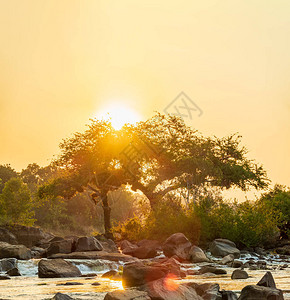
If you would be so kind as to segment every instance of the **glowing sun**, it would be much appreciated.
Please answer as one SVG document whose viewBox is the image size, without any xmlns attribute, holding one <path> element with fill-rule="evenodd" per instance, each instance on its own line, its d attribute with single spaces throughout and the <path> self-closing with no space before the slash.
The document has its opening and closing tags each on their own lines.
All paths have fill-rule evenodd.
<svg viewBox="0 0 290 300">
<path fill-rule="evenodd" d="M 136 111 L 121 103 L 111 103 L 110 105 L 106 106 L 100 110 L 96 113 L 96 117 L 99 119 L 108 120 L 112 123 L 112 125 L 116 130 L 120 130 L 123 126 L 124 124 L 128 123 L 133 124 L 142 120 L 140 116 Z"/>
</svg>

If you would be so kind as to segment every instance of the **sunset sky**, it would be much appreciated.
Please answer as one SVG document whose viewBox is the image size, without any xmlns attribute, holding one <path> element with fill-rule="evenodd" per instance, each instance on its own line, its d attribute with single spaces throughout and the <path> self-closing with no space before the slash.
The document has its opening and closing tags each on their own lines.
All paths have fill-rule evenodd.
<svg viewBox="0 0 290 300">
<path fill-rule="evenodd" d="M 162 112 L 182 90 L 204 111 L 201 117 L 194 113 L 192 119 L 186 118 L 186 123 L 204 134 L 222 136 L 238 131 L 243 137 L 243 143 L 249 150 L 249 156 L 263 164 L 273 182 L 290 186 L 290 0 L 197 1 L 115 0 L 94 1 L 54 0 L 0 0 L 0 163 L 9 163 L 19 171 L 30 163 L 35 162 L 43 166 L 49 163 L 53 155 L 57 154 L 60 141 L 74 132 L 82 130 L 89 119 L 111 110 L 123 113 L 130 110 L 133 116 L 144 120 L 157 111 Z"/>
</svg>

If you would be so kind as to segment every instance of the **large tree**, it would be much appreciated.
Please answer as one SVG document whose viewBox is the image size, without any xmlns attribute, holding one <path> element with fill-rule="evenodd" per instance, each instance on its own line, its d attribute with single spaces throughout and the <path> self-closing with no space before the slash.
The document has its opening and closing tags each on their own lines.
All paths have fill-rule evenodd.
<svg viewBox="0 0 290 300">
<path fill-rule="evenodd" d="M 169 192 L 173 191 L 179 188 L 186 188 L 195 189 L 203 185 L 209 185 L 227 189 L 233 187 L 237 187 L 246 191 L 249 187 L 262 188 L 266 187 L 268 183 L 266 173 L 263 168 L 252 160 L 247 158 L 247 152 L 246 148 L 240 145 L 240 136 L 234 135 L 222 138 L 212 137 L 205 137 L 195 130 L 188 126 L 179 118 L 168 115 L 157 114 L 145 122 L 141 122 L 135 127 L 129 128 L 133 133 L 133 137 L 131 147 L 131 157 L 127 155 L 126 159 L 121 160 L 123 163 L 123 168 L 127 170 L 127 180 L 131 185 L 134 190 L 140 190 L 146 195 L 150 202 L 152 208 Z M 132 153 L 136 152 L 134 158 Z"/>
</svg>

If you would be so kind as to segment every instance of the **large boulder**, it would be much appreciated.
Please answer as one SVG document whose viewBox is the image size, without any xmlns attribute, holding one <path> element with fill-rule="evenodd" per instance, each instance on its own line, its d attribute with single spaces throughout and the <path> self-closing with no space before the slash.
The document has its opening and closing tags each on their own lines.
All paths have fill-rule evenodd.
<svg viewBox="0 0 290 300">
<path fill-rule="evenodd" d="M 57 293 L 53 298 L 50 299 L 53 300 L 73 300 L 73 298 L 65 294 L 61 293 Z"/>
<path fill-rule="evenodd" d="M 178 284 L 174 279 L 170 277 L 165 277 L 167 278 L 162 278 L 158 280 L 148 282 L 145 286 L 139 288 L 146 291 L 150 298 L 150 299 L 167 300 L 203 300 L 203 298 L 197 294 L 194 288 L 189 285 L 185 284 Z"/>
<path fill-rule="evenodd" d="M 220 289 L 219 284 L 209 283 L 203 283 L 201 284 L 193 282 L 188 282 L 187 285 L 193 288 L 200 297 L 202 297 L 202 299 L 213 300 L 221 300 L 222 298 L 221 294 L 220 293 Z"/>
<path fill-rule="evenodd" d="M 4 258 L 6 259 L 1 259 L 0 262 L 0 271 L 7 271 L 16 267 L 17 267 L 17 259 L 13 258 Z"/>
<path fill-rule="evenodd" d="M 273 277 L 271 272 L 267 271 L 269 272 L 266 272 L 265 274 L 257 284 L 259 286 L 263 286 L 272 288 L 276 288 L 276 285 Z"/>
<path fill-rule="evenodd" d="M 224 257 L 230 254 L 233 254 L 235 258 L 239 258 L 240 256 L 240 250 L 236 248 L 236 247 L 235 243 L 226 239 L 215 239 L 210 245 L 210 251 L 213 256 L 220 257 Z"/>
<path fill-rule="evenodd" d="M 244 270 L 236 269 L 238 270 L 234 270 L 231 276 L 231 279 L 247 279 L 249 277 L 246 271 Z"/>
<path fill-rule="evenodd" d="M 102 251 L 103 249 L 102 245 L 101 244 L 96 238 L 92 237 L 80 237 L 76 242 L 75 248 L 75 252 L 92 251 Z"/>
<path fill-rule="evenodd" d="M 217 268 L 213 266 L 209 266 L 211 265 L 207 266 L 202 266 L 198 271 L 199 275 L 200 274 L 210 273 L 218 275 L 227 274 L 227 271 L 224 269 Z"/>
<path fill-rule="evenodd" d="M 124 265 L 122 278 L 122 282 L 124 287 L 135 287 L 147 284 L 148 282 L 156 280 L 164 277 L 168 274 L 168 270 L 164 267 L 158 267 L 145 265 L 141 262 L 132 262 L 134 263 L 129 263 Z"/>
<path fill-rule="evenodd" d="M 26 260 L 31 259 L 31 251 L 26 246 L 22 245 L 12 245 L 4 242 L 0 242 L 0 259 L 3 258 L 14 258 L 22 260 Z"/>
<path fill-rule="evenodd" d="M 169 274 L 173 275 L 177 278 L 182 278 L 186 276 L 186 275 L 181 269 L 181 265 L 179 261 L 178 261 L 173 257 L 169 258 L 166 258 L 161 261 L 153 263 L 152 266 L 162 268 L 167 270 Z"/>
<path fill-rule="evenodd" d="M 282 291 L 278 289 L 261 286 L 255 285 L 248 285 L 242 289 L 240 297 L 237 299 L 242 300 L 251 300 L 249 299 L 258 300 L 282 300 L 284 299 Z"/>
<path fill-rule="evenodd" d="M 39 261 L 38 266 L 38 277 L 41 278 L 55 278 L 74 277 L 80 277 L 81 273 L 77 267 L 70 262 L 62 259 L 43 259 Z"/>
<path fill-rule="evenodd" d="M 172 235 L 163 243 L 162 249 L 165 256 L 170 257 L 174 256 L 175 255 L 181 259 L 182 260 L 189 260 L 189 251 L 192 246 L 190 242 L 183 233 L 176 233 Z"/>
<path fill-rule="evenodd" d="M 206 256 L 202 249 L 194 245 L 189 249 L 188 256 L 190 261 L 194 263 L 207 262 L 209 262 L 209 260 Z"/>
<path fill-rule="evenodd" d="M 109 239 L 105 240 L 103 240 L 99 241 L 103 249 L 103 251 L 105 251 L 109 253 L 119 253 L 119 252 L 118 248 L 113 240 Z"/>
<path fill-rule="evenodd" d="M 15 267 L 11 269 L 6 272 L 7 275 L 10 276 L 21 276 L 21 275 L 17 267 Z"/>
<path fill-rule="evenodd" d="M 19 243 L 24 245 L 29 248 L 30 248 L 38 244 L 41 240 L 46 239 L 53 236 L 50 234 L 45 232 L 39 228 L 35 227 L 31 227 L 19 225 L 15 225 L 13 226 L 9 226 L 8 229 L 11 233 L 13 233 Z"/>
<path fill-rule="evenodd" d="M 63 254 L 71 253 L 72 251 L 73 244 L 73 240 L 67 240 L 63 239 L 63 240 L 52 242 L 51 241 L 50 245 L 47 250 L 47 256 L 48 258 L 55 254 L 60 253 L 65 253 Z"/>
<path fill-rule="evenodd" d="M 148 247 L 142 246 L 134 249 L 130 252 L 131 254 L 127 253 L 132 256 L 140 259 L 146 259 L 153 258 L 157 256 L 157 251 L 155 247 Z"/>
<path fill-rule="evenodd" d="M 119 290 L 107 293 L 104 299 L 105 300 L 149 300 L 151 299 L 146 292 L 132 289 L 127 289 L 129 290 Z"/>
<path fill-rule="evenodd" d="M 9 231 L 8 229 L 1 227 L 0 230 L 0 242 L 5 242 L 11 244 L 18 244 L 17 238 L 16 238 L 14 234 Z"/>
</svg>

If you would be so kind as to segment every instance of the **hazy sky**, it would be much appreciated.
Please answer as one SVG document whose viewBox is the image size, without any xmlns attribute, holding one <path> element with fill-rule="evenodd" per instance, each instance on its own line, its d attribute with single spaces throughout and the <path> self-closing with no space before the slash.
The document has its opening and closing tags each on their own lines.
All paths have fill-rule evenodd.
<svg viewBox="0 0 290 300">
<path fill-rule="evenodd" d="M 187 119 L 187 123 L 207 135 L 221 136 L 236 132 L 243 136 L 243 142 L 249 150 L 249 156 L 262 163 L 274 182 L 290 185 L 290 16 L 290 1 L 273 0 L 211 1 L 147 1 L 127 0 L 83 1 L 0 0 L 0 163 L 9 163 L 18 170 L 33 162 L 43 165 L 48 164 L 53 155 L 58 153 L 58 143 L 75 131 L 82 130 L 90 118 L 116 103 L 135 111 L 143 118 L 151 116 L 154 111 L 162 111 L 182 90 L 204 111 L 201 117 L 194 115 L 193 120 Z"/>
</svg>

